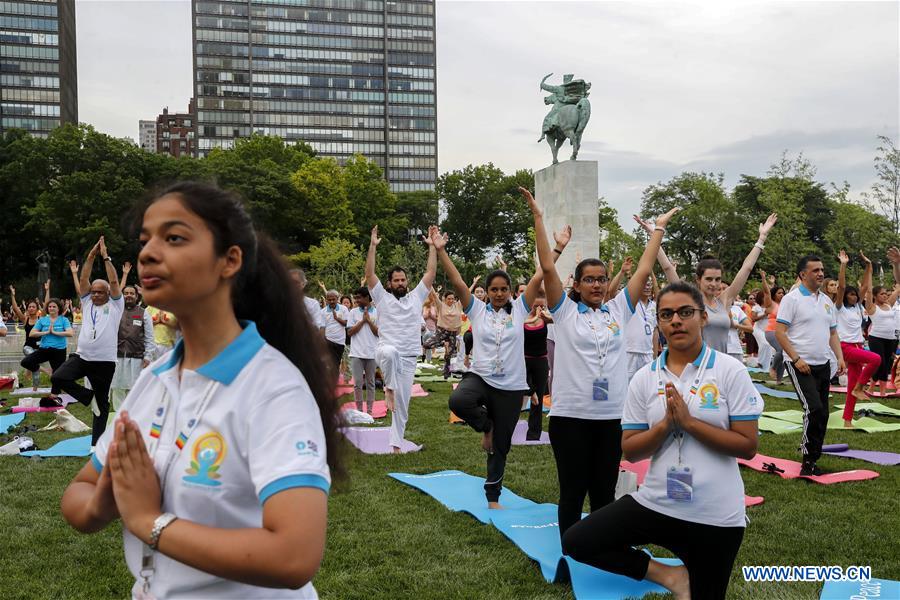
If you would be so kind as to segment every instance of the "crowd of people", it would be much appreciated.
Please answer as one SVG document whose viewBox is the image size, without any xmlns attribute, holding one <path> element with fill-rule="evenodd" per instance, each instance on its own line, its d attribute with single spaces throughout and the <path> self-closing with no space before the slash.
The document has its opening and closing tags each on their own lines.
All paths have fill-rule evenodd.
<svg viewBox="0 0 900 600">
<path fill-rule="evenodd" d="M 872 262 L 859 254 L 867 269 L 857 286 L 846 284 L 847 255 L 841 252 L 838 279 L 827 282 L 820 257 L 800 257 L 793 280 L 782 285 L 762 272 L 759 286 L 744 293 L 777 216 L 759 225 L 759 238 L 730 282 L 714 256 L 699 261 L 690 280 L 682 280 L 663 248 L 664 233 L 677 208 L 648 221 L 635 218 L 649 238 L 638 260 L 624 259 L 620 270 L 594 256 L 582 259 L 564 283 L 554 266 L 573 236 L 569 226 L 548 235 L 538 203 L 527 189 L 519 188 L 533 215 L 537 258 L 528 282 L 516 282 L 504 268 L 466 282 L 449 255 L 454 240 L 435 225 L 422 237 L 428 251 L 426 269 L 417 281 L 402 265 L 376 273 L 379 231 L 371 232 L 362 285 L 346 294 L 319 284 L 313 293 L 303 270 L 290 267 L 250 219 L 238 198 L 211 185 L 181 182 L 155 197 L 143 211 L 139 227 L 138 285 L 128 285 L 129 263 L 118 274 L 101 236 L 81 266 L 71 263 L 78 305 L 52 298 L 48 281 L 43 302 L 13 300 L 12 318 L 26 330 L 21 366 L 37 389 L 42 364 L 51 365 L 51 391 L 41 402 L 59 407 L 63 393 L 94 409 L 93 456 L 68 487 L 61 502 L 64 516 L 73 527 L 89 534 L 120 518 L 124 525 L 125 553 L 138 596 L 203 595 L 270 597 L 314 597 L 311 581 L 324 551 L 328 490 L 345 472 L 335 441 L 340 422 L 334 389 L 351 372 L 356 410 L 372 413 L 376 388 L 381 387 L 390 413 L 390 446 L 398 454 L 406 431 L 416 365 L 440 352 L 443 377 L 463 375 L 449 397 L 448 408 L 479 434 L 486 457 L 485 498 L 490 509 L 501 509 L 502 484 L 520 411 L 530 403 L 527 439 L 540 438 L 545 395 L 552 397 L 548 429 L 559 488 L 558 519 L 563 553 L 605 570 L 659 583 L 681 598 L 723 598 L 745 528 L 744 491 L 736 459 L 755 456 L 763 401 L 746 367 L 768 370 L 775 384 L 787 373 L 803 407 L 802 474 L 818 474 L 833 378 L 848 372 L 846 422 L 869 385 L 886 389 L 893 372 L 900 287 L 872 286 Z M 653 459 L 645 481 L 637 492 L 614 498 L 621 459 Z M 633 548 L 650 542 L 671 549 L 685 564 L 671 567 Z M 91 279 L 96 258 L 101 257 L 106 278 Z M 900 283 L 900 249 L 888 254 Z M 661 290 L 653 272 L 657 262 L 668 283 Z M 76 352 L 67 355 L 68 337 L 77 337 Z M 448 289 L 434 285 L 440 268 Z M 581 517 L 586 498 L 591 512 Z"/>
</svg>

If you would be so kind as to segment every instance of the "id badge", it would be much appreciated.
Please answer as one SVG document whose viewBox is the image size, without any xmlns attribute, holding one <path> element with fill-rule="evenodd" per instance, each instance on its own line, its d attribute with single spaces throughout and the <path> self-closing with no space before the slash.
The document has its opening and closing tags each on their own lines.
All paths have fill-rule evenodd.
<svg viewBox="0 0 900 600">
<path fill-rule="evenodd" d="M 645 335 L 650 336 L 652 335 L 652 329 L 647 322 L 646 324 L 645 322 Z"/>
<path fill-rule="evenodd" d="M 505 373 L 503 367 L 502 362 L 495 360 L 491 361 L 491 375 L 494 377 L 504 377 Z"/>
<path fill-rule="evenodd" d="M 692 479 L 693 475 L 691 467 L 686 465 L 671 466 L 667 472 L 666 484 L 667 490 L 667 497 L 672 500 L 683 502 L 692 502 Z"/>
<path fill-rule="evenodd" d="M 609 398 L 609 380 L 605 377 L 599 377 L 594 380 L 592 384 L 592 397 L 594 401 L 607 401 Z"/>
</svg>

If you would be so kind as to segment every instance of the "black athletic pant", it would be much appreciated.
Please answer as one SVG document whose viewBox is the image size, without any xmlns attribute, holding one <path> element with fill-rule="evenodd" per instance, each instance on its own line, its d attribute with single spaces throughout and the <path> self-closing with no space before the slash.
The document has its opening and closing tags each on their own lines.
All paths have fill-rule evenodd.
<svg viewBox="0 0 900 600">
<path fill-rule="evenodd" d="M 465 352 L 466 357 L 470 356 L 473 349 L 474 341 L 473 335 L 470 328 L 463 335 L 463 340 Z"/>
<path fill-rule="evenodd" d="M 549 420 L 549 436 L 557 466 L 560 491 L 558 519 L 561 536 L 570 527 L 580 520 L 586 494 L 590 499 L 591 513 L 613 502 L 621 457 L 621 429 L 620 420 L 592 420 L 567 417 L 551 416 Z"/>
<path fill-rule="evenodd" d="M 547 393 L 547 389 L 549 374 L 549 362 L 546 356 L 545 357 L 535 358 L 525 357 L 527 382 L 529 386 L 529 392 L 536 395 L 538 400 L 538 404 L 530 406 L 529 412 L 528 427 L 526 439 L 539 439 L 542 431 L 543 403 L 543 398 Z"/>
<path fill-rule="evenodd" d="M 20 363 L 22 367 L 31 372 L 38 371 L 44 362 L 49 362 L 53 373 L 66 361 L 66 349 L 46 348 L 40 347 L 30 354 L 25 356 Z M 58 395 L 60 390 L 57 385 L 51 388 L 51 394 Z M 35 387 L 38 382 L 34 382 Z"/>
<path fill-rule="evenodd" d="M 340 366 L 345 347 L 343 344 L 339 344 L 328 340 L 327 344 L 332 357 L 335 372 L 338 376 L 340 373 Z"/>
<path fill-rule="evenodd" d="M 881 357 L 881 363 L 878 368 L 872 376 L 872 381 L 890 381 L 894 357 L 898 344 L 898 339 L 886 339 L 873 336 L 869 336 L 868 341 L 870 350 Z"/>
<path fill-rule="evenodd" d="M 487 457 L 487 475 L 484 486 L 487 502 L 497 502 L 500 496 L 506 461 L 511 445 L 511 440 L 521 409 L 522 397 L 527 390 L 499 390 L 489 385 L 479 376 L 473 373 L 467 373 L 449 398 L 449 408 L 477 432 L 493 432 L 492 438 L 493 450 Z"/>
<path fill-rule="evenodd" d="M 562 540 L 563 553 L 580 562 L 639 580 L 645 579 L 650 558 L 646 553 L 633 547 L 637 545 L 654 544 L 670 550 L 684 563 L 689 572 L 691 600 L 720 600 L 725 598 L 731 573 L 744 533 L 744 527 L 722 527 L 686 521 L 667 516 L 642 506 L 629 494 L 615 502 L 591 514 L 568 530 Z"/>
<path fill-rule="evenodd" d="M 803 455 L 803 461 L 815 463 L 821 456 L 829 415 L 830 367 L 829 361 L 822 365 L 810 365 L 811 374 L 807 375 L 799 372 L 791 361 L 785 361 L 786 369 L 804 409 L 804 417 L 803 430 L 800 449 Z"/>
<path fill-rule="evenodd" d="M 92 398 L 96 399 L 100 412 L 100 416 L 94 415 L 92 425 L 92 445 L 94 445 L 105 430 L 109 413 L 109 393 L 116 366 L 116 362 L 94 361 L 85 361 L 76 354 L 71 354 L 64 364 L 54 371 L 51 377 L 51 381 L 54 388 L 58 388 L 67 393 L 85 406 L 89 406 Z M 91 391 L 76 382 L 83 377 L 87 378 L 92 387 Z"/>
</svg>

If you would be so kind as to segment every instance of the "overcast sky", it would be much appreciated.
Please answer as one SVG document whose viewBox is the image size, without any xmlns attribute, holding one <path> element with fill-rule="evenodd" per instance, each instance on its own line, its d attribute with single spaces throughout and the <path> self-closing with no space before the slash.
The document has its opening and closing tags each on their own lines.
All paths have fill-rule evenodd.
<svg viewBox="0 0 900 600">
<path fill-rule="evenodd" d="M 869 188 L 874 178 L 873 159 L 879 133 L 897 140 L 900 105 L 900 17 L 897 2 L 558 2 L 470 2 L 438 0 L 437 24 L 439 172 L 490 162 L 509 172 L 522 168 L 538 170 L 551 163 L 548 145 L 536 143 L 546 109 L 538 86 L 543 75 L 553 72 L 552 84 L 568 72 L 592 82 L 592 114 L 578 159 L 599 161 L 599 190 L 618 211 L 623 225 L 638 208 L 642 189 L 687 170 L 723 172 L 730 187 L 743 173 L 762 175 L 784 150 L 805 155 L 817 168 L 820 181 L 849 182 L 854 193 Z M 186 1 L 77 0 L 79 119 L 112 136 L 138 138 L 138 119 L 152 119 L 167 105 L 171 111 L 184 111 L 192 94 L 190 3 Z M 569 144 L 560 149 L 560 158 L 569 158 Z"/>
</svg>

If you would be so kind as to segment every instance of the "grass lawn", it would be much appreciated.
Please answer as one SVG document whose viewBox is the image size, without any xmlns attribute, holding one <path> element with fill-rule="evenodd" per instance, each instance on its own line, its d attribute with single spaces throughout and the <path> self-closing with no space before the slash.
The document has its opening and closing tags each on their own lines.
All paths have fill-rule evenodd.
<svg viewBox="0 0 900 600">
<path fill-rule="evenodd" d="M 433 499 L 386 476 L 389 471 L 424 473 L 455 468 L 483 477 L 485 465 L 479 435 L 464 426 L 447 424 L 449 384 L 424 384 L 431 396 L 413 399 L 407 439 L 426 445 L 421 452 L 399 456 L 367 456 L 346 445 L 351 479 L 344 489 L 331 494 L 328 547 L 314 586 L 327 599 L 424 598 L 572 598 L 570 586 L 545 583 L 537 566 L 495 530 L 462 513 L 451 513 Z M 825 486 L 741 469 L 747 494 L 766 497 L 764 505 L 749 508 L 750 523 L 732 575 L 729 598 L 748 599 L 818 599 L 821 583 L 744 583 L 740 565 L 870 565 L 876 578 L 900 579 L 897 545 L 900 467 L 886 467 L 826 455 L 819 463 L 827 471 L 870 469 L 882 473 L 876 480 Z M 71 530 L 59 514 L 59 501 L 64 488 L 86 459 L 56 458 L 36 461 L 15 457 L 0 457 L 0 599 L 82 598 L 126 598 L 133 582 L 124 564 L 119 524 L 90 537 Z M 504 484 L 516 493 L 540 503 L 558 501 L 556 471 L 550 446 L 515 446 L 511 453 Z M 900 432 L 870 434 L 829 430 L 825 443 L 849 443 L 852 448 L 900 452 Z M 799 434 L 782 435 L 762 434 L 760 453 L 796 460 Z M 35 433 L 34 439 L 42 450 L 71 434 Z M 765 397 L 767 410 L 799 408 L 798 402 Z M 52 419 L 48 413 L 30 414 L 23 423 L 42 426 Z M 70 410 L 83 421 L 91 423 L 87 409 L 77 404 Z M 878 400 L 899 408 L 900 400 Z M 843 403 L 843 397 L 832 396 L 832 404 Z"/>
</svg>

